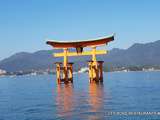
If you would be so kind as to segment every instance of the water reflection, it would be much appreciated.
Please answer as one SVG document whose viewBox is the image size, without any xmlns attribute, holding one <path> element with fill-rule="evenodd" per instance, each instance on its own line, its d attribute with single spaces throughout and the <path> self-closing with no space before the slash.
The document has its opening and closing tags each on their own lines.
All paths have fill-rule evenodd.
<svg viewBox="0 0 160 120">
<path fill-rule="evenodd" d="M 90 107 L 90 113 L 91 113 L 88 117 L 88 119 L 92 120 L 95 119 L 93 120 L 97 119 L 101 119 L 103 116 L 103 111 L 102 113 L 103 109 L 104 101 L 103 102 L 104 98 L 104 94 L 105 96 L 104 92 L 103 83 L 92 83 L 90 84 L 89 85 L 89 102 L 88 100 Z"/>
<path fill-rule="evenodd" d="M 74 104 L 73 99 L 74 101 L 73 94 L 73 84 L 60 84 L 58 85 L 57 86 L 57 95 L 56 100 L 57 106 L 57 110 L 58 114 L 57 112 L 58 117 L 72 117 L 72 111 L 74 107 L 73 106 L 73 102 Z"/>
<path fill-rule="evenodd" d="M 104 96 L 105 96 L 104 92 L 103 83 L 92 83 L 88 84 L 88 91 L 87 89 L 83 91 L 81 88 L 81 90 L 74 88 L 73 90 L 73 84 L 63 84 L 57 85 L 57 94 L 56 98 L 57 110 L 57 114 L 58 118 L 73 119 L 73 118 L 78 119 L 91 119 L 89 120 L 96 119 L 100 119 L 103 117 L 104 107 Z M 85 86 L 87 87 L 86 84 Z"/>
</svg>

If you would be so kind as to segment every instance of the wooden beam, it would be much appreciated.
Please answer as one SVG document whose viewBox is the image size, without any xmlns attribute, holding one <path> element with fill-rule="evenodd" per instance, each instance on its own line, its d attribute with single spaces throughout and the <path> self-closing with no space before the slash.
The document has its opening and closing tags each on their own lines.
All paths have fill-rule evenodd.
<svg viewBox="0 0 160 120">
<path fill-rule="evenodd" d="M 81 53 L 73 52 L 67 52 L 67 56 L 81 56 L 92 55 L 93 53 L 93 51 L 85 51 Z M 95 54 L 105 54 L 108 52 L 105 50 L 97 50 L 96 49 Z M 63 53 L 54 53 L 54 57 L 64 57 L 65 54 Z"/>
<path fill-rule="evenodd" d="M 112 35 L 101 38 L 99 38 L 88 40 L 78 41 L 80 40 L 68 41 L 63 42 L 65 41 L 56 41 L 54 40 L 45 42 L 55 48 L 62 48 L 60 49 L 65 48 L 81 48 L 94 46 L 107 44 L 109 42 L 114 40 L 114 34 L 112 34 Z"/>
</svg>

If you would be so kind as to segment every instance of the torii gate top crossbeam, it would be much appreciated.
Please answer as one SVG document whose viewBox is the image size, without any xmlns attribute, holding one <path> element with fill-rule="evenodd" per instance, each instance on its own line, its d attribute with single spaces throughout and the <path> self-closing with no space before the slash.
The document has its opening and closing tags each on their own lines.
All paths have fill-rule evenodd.
<svg viewBox="0 0 160 120">
<path fill-rule="evenodd" d="M 55 48 L 81 48 L 89 46 L 97 46 L 101 45 L 106 44 L 109 42 L 114 40 L 114 35 L 110 35 L 112 36 L 109 36 L 101 38 L 89 40 L 83 41 L 76 41 L 68 42 L 64 41 L 66 42 L 62 41 L 64 42 L 60 41 L 56 41 L 52 40 L 53 41 L 47 41 L 47 45 L 48 44 Z"/>
</svg>

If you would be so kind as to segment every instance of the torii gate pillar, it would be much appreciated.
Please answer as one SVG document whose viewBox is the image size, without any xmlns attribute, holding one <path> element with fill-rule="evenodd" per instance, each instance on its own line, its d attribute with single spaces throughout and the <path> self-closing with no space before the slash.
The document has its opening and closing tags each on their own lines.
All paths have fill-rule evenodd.
<svg viewBox="0 0 160 120">
<path fill-rule="evenodd" d="M 97 61 L 96 58 L 96 47 L 94 47 L 96 46 L 92 47 L 92 61 L 88 61 L 89 71 L 89 81 L 92 82 L 103 82 L 103 61 Z"/>
</svg>

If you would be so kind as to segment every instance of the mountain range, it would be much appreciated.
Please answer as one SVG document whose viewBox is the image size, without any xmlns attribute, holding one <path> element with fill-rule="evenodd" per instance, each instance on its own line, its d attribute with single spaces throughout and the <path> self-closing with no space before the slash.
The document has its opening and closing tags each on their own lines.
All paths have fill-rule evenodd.
<svg viewBox="0 0 160 120">
<path fill-rule="evenodd" d="M 160 66 L 160 51 L 159 53 L 160 45 L 160 40 L 156 40 L 158 41 L 143 44 L 137 43 L 133 44 L 132 46 L 127 49 L 123 49 L 115 48 L 109 51 L 109 53 L 105 55 L 98 56 L 97 60 L 103 60 L 105 61 L 105 65 L 117 67 L 126 66 L 146 66 L 144 65 L 151 66 Z M 52 54 L 57 52 L 61 52 L 63 51 L 58 49 L 54 49 L 52 50 L 41 50 L 33 53 L 23 52 L 17 53 L 11 56 L 0 61 L 0 68 L 9 72 L 23 71 L 38 70 L 45 69 L 49 69 L 47 68 L 53 69 L 54 63 L 54 62 L 63 61 L 63 58 L 54 58 Z M 76 63 L 74 65 L 75 69 L 78 69 L 79 66 L 87 66 L 87 61 L 91 59 L 91 56 L 84 56 L 82 57 L 71 57 L 70 56 L 69 61 Z M 72 49 L 71 51 L 76 51 Z"/>
</svg>

